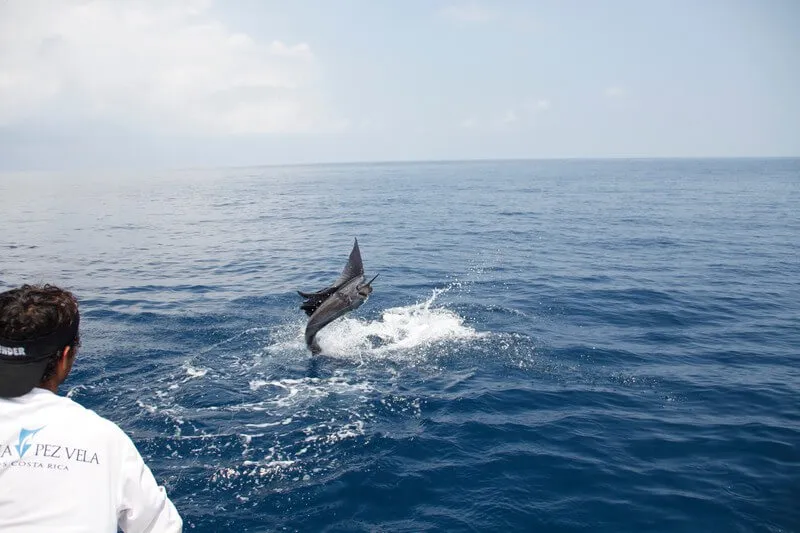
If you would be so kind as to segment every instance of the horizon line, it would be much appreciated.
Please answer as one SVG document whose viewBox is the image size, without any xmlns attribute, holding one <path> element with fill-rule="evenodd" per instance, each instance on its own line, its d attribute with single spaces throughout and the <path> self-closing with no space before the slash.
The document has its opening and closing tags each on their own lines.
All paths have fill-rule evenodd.
<svg viewBox="0 0 800 533">
<path fill-rule="evenodd" d="M 164 172 L 262 168 L 322 167 L 331 166 L 398 165 L 431 164 L 488 163 L 536 162 L 625 161 L 686 161 L 763 160 L 787 160 L 800 159 L 800 155 L 776 155 L 760 156 L 756 155 L 734 156 L 611 156 L 513 157 L 417 159 L 391 159 L 332 161 L 299 162 L 240 164 L 212 164 L 200 166 L 178 165 L 145 167 L 129 166 L 75 167 L 60 169 L 12 168 L 0 170 L 0 174 L 35 174 L 86 172 L 124 171 L 139 172 L 157 171 Z"/>
</svg>

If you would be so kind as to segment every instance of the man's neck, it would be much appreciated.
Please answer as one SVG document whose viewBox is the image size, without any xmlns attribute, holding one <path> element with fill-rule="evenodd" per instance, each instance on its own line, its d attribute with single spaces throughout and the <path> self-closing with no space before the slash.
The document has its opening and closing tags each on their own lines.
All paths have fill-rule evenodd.
<svg viewBox="0 0 800 533">
<path fill-rule="evenodd" d="M 51 379 L 46 381 L 39 384 L 38 387 L 39 388 L 47 390 L 57 395 L 59 384 L 55 380 Z"/>
</svg>

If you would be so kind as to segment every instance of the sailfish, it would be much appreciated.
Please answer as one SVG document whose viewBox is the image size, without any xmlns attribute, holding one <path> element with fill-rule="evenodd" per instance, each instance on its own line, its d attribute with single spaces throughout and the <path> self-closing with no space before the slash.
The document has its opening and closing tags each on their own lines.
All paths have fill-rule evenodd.
<svg viewBox="0 0 800 533">
<path fill-rule="evenodd" d="M 373 291 L 371 284 L 376 279 L 377 275 L 365 284 L 364 270 L 358 242 L 356 238 L 347 263 L 338 279 L 330 286 L 317 292 L 309 293 L 297 291 L 300 296 L 306 300 L 299 306 L 309 317 L 305 332 L 305 343 L 313 355 L 319 354 L 321 350 L 316 338 L 317 333 L 331 322 L 362 305 Z"/>
</svg>

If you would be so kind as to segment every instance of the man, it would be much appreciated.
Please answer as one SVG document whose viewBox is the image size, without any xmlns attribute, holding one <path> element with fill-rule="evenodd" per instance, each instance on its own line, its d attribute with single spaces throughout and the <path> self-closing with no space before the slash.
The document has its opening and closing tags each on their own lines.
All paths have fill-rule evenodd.
<svg viewBox="0 0 800 533">
<path fill-rule="evenodd" d="M 59 386 L 68 376 L 80 345 L 78 302 L 71 293 L 50 285 L 23 287 L 0 293 L 0 530 L 4 533 L 24 533 L 57 531 L 114 533 L 120 529 L 127 533 L 182 532 L 182 521 L 164 489 L 158 485 L 130 438 L 116 425 L 67 398 L 56 394 Z"/>
</svg>

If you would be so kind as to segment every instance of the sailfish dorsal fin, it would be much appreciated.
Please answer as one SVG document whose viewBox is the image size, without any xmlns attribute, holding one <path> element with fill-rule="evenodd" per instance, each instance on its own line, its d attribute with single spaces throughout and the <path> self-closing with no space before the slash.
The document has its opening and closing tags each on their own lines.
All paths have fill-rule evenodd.
<svg viewBox="0 0 800 533">
<path fill-rule="evenodd" d="M 334 286 L 338 287 L 350 280 L 356 277 L 364 274 L 363 265 L 357 239 L 355 239 L 353 248 L 348 259 L 348 261 L 341 274 L 334 284 Z"/>
</svg>

